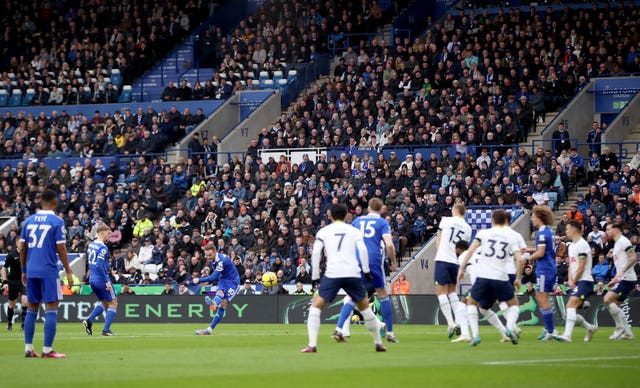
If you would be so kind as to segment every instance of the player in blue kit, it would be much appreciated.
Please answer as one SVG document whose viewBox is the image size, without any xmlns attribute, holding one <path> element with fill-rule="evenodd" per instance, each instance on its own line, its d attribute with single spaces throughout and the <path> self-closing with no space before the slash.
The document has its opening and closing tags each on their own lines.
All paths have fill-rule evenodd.
<svg viewBox="0 0 640 388">
<path fill-rule="evenodd" d="M 197 279 L 194 279 L 194 284 L 209 282 L 218 279 L 218 288 L 215 296 L 213 299 L 208 296 L 205 297 L 205 303 L 210 306 L 211 310 L 216 312 L 210 326 L 202 330 L 196 330 L 196 335 L 210 335 L 211 333 L 224 316 L 225 311 L 228 304 L 235 296 L 240 285 L 240 278 L 235 266 L 228 256 L 217 252 L 214 244 L 209 244 L 204 249 L 206 259 L 212 261 L 214 268 L 210 276 Z"/>
<path fill-rule="evenodd" d="M 90 275 L 90 285 L 101 304 L 97 305 L 87 319 L 83 321 L 86 333 L 91 336 L 93 320 L 107 310 L 104 326 L 102 333 L 103 336 L 114 336 L 110 328 L 117 311 L 117 299 L 109 275 L 109 254 L 108 249 L 105 243 L 109 238 L 111 234 L 111 230 L 109 226 L 103 224 L 97 227 L 97 238 L 89 246 L 87 252 L 87 260 L 89 265 Z"/>
<path fill-rule="evenodd" d="M 385 285 L 383 244 L 385 246 L 393 267 L 396 260 L 396 254 L 392 239 L 388 221 L 381 217 L 380 213 L 384 202 L 378 198 L 372 198 L 368 205 L 368 214 L 357 218 L 351 224 L 363 233 L 365 245 L 367 249 L 372 280 L 369 282 L 365 280 L 365 287 L 374 289 L 380 301 L 380 308 L 386 328 L 386 341 L 397 343 L 398 339 L 394 336 L 392 322 L 393 317 L 391 303 Z M 345 297 L 345 299 L 336 328 L 332 336 L 337 342 L 345 342 L 342 330 L 344 324 L 350 316 L 356 303 L 349 297 Z"/>
<path fill-rule="evenodd" d="M 24 321 L 25 358 L 40 357 L 34 350 L 33 345 L 37 313 L 41 303 L 45 303 L 44 343 L 42 358 L 66 358 L 65 354 L 55 352 L 52 348 L 56 333 L 57 325 L 57 308 L 62 296 L 59 279 L 58 256 L 65 270 L 69 288 L 73 285 L 72 273 L 69 266 L 68 257 L 66 246 L 64 221 L 54 214 L 54 210 L 57 206 L 57 198 L 55 190 L 47 189 L 41 194 L 41 210 L 27 218 L 24 222 L 18 244 L 22 268 L 22 281 L 27 289 L 28 310 Z"/>
<path fill-rule="evenodd" d="M 531 260 L 536 260 L 536 272 L 537 282 L 535 298 L 544 322 L 544 330 L 538 338 L 540 340 L 552 340 L 554 335 L 558 335 L 554 328 L 553 313 L 550 302 L 550 295 L 557 280 L 557 269 L 555 261 L 555 254 L 553 246 L 554 234 L 552 227 L 554 220 L 554 216 L 550 208 L 546 206 L 535 206 L 532 210 L 531 217 L 534 226 L 537 230 L 536 237 L 536 248 L 530 248 L 528 252 L 533 252 L 530 257 Z"/>
</svg>

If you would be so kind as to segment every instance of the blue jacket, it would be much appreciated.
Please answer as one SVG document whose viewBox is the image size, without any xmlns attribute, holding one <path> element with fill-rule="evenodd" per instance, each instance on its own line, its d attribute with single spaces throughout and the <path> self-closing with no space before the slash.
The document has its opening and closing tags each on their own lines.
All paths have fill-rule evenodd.
<svg viewBox="0 0 640 388">
<path fill-rule="evenodd" d="M 608 263 L 602 264 L 599 263 L 592 267 L 592 274 L 596 282 L 599 281 L 605 281 L 609 280 L 610 274 L 609 275 L 610 269 Z"/>
</svg>

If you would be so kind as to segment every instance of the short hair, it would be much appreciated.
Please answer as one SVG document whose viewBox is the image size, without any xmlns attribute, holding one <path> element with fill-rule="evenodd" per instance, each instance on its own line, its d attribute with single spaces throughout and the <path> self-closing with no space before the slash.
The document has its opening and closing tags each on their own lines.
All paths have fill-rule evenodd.
<svg viewBox="0 0 640 388">
<path fill-rule="evenodd" d="M 511 224 L 512 216 L 510 212 L 506 211 L 505 212 L 506 224 L 510 225 Z"/>
<path fill-rule="evenodd" d="M 462 251 L 466 251 L 469 247 L 469 243 L 467 241 L 463 240 L 459 240 L 455 245 L 455 249 L 458 249 Z"/>
<path fill-rule="evenodd" d="M 554 214 L 548 206 L 544 205 L 535 205 L 532 210 L 532 215 L 534 215 L 538 218 L 547 226 L 552 226 L 554 222 L 555 218 Z"/>
<path fill-rule="evenodd" d="M 457 204 L 453 206 L 452 212 L 453 214 L 457 214 L 461 216 L 464 216 L 466 212 L 466 208 L 464 204 Z"/>
<path fill-rule="evenodd" d="M 347 207 L 341 204 L 333 204 L 330 209 L 330 213 L 332 217 L 335 221 L 342 221 L 344 220 L 347 213 Z"/>
<path fill-rule="evenodd" d="M 55 191 L 51 189 L 45 189 L 41 196 L 42 201 L 46 203 L 51 203 L 57 200 L 57 195 Z"/>
<path fill-rule="evenodd" d="M 98 234 L 104 231 L 110 231 L 111 229 L 108 225 L 104 224 L 102 224 L 98 226 L 96 230 Z"/>
<path fill-rule="evenodd" d="M 497 225 L 503 225 L 507 222 L 507 218 L 506 213 L 504 210 L 500 209 L 493 211 L 492 217 L 492 221 Z"/>
<path fill-rule="evenodd" d="M 380 198 L 374 197 L 369 200 L 368 207 L 372 210 L 378 212 L 382 209 L 383 203 L 383 202 Z"/>
<path fill-rule="evenodd" d="M 611 228 L 615 228 L 622 232 L 625 227 L 625 224 L 621 222 L 615 222 L 608 224 Z"/>
<path fill-rule="evenodd" d="M 567 226 L 570 226 L 576 229 L 577 230 L 582 232 L 583 228 L 583 226 L 581 222 L 574 219 L 571 220 L 567 222 Z M 598 226 L 600 225 L 594 224 L 594 226 Z"/>
</svg>

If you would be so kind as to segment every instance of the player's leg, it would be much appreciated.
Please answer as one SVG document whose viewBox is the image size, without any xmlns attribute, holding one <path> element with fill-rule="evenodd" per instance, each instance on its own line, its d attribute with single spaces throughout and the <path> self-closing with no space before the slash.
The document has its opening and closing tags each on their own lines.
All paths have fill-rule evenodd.
<svg viewBox="0 0 640 388">
<path fill-rule="evenodd" d="M 542 273 L 537 279 L 537 289 L 535 297 L 537 303 L 544 322 L 544 332 L 537 338 L 540 340 L 549 340 L 553 338 L 554 331 L 555 331 L 553 319 L 553 311 L 550 304 L 549 293 L 552 292 L 553 286 L 555 279 L 550 279 L 551 277 Z"/>
<path fill-rule="evenodd" d="M 506 289 L 511 292 L 512 297 L 506 302 L 508 306 L 506 313 L 506 329 L 507 329 L 504 333 L 511 341 L 514 345 L 518 344 L 519 340 L 519 332 L 517 328 L 517 322 L 520 312 L 519 302 L 517 298 L 513 292 L 513 287 L 509 284 Z"/>
<path fill-rule="evenodd" d="M 28 301 L 27 306 L 27 313 L 25 318 L 24 327 L 25 356 L 29 358 L 35 357 L 39 357 L 39 354 L 34 351 L 33 343 L 33 339 L 35 332 L 36 319 L 38 310 L 42 299 L 41 279 L 31 279 L 27 278 L 27 297 Z"/>
<path fill-rule="evenodd" d="M 605 296 L 604 301 L 607 308 L 616 324 L 616 328 L 610 338 L 614 340 L 621 339 L 630 339 L 634 337 L 624 315 L 624 313 L 620 307 L 621 303 L 625 300 L 632 288 L 631 285 L 621 281 L 614 286 Z"/>
<path fill-rule="evenodd" d="M 469 327 L 468 322 L 467 316 L 466 305 L 460 302 L 458 295 L 456 291 L 456 284 L 449 284 L 448 289 L 448 297 L 453 311 L 455 315 L 455 334 L 460 336 L 465 339 L 470 339 Z"/>
<path fill-rule="evenodd" d="M 479 321 L 478 312 L 478 302 L 473 299 L 472 297 L 468 297 L 467 300 L 467 306 L 466 304 L 468 322 L 471 332 L 472 339 L 471 340 L 471 345 L 476 346 L 480 343 L 479 328 L 478 319 Z"/>
<path fill-rule="evenodd" d="M 480 340 L 478 322 L 478 306 L 487 306 L 488 310 L 495 300 L 492 289 L 488 280 L 482 278 L 478 278 L 472 287 L 467 298 L 467 315 L 468 321 L 471 331 L 471 345 L 476 346 L 481 342 Z"/>
<path fill-rule="evenodd" d="M 455 280 L 451 281 L 447 269 L 447 263 L 439 261 L 435 261 L 435 291 L 439 302 L 440 310 L 446 319 L 449 330 L 449 337 L 450 339 L 453 335 L 455 324 L 451 303 L 448 297 L 449 289 L 449 284 L 454 283 L 455 285 Z"/>
<path fill-rule="evenodd" d="M 12 299 L 11 300 L 11 295 L 10 297 L 7 309 L 7 323 L 8 321 L 7 327 L 7 331 L 11 331 L 12 329 L 13 320 L 15 307 L 16 305 L 17 297 Z"/>
<path fill-rule="evenodd" d="M 357 309 L 363 317 L 366 326 L 374 341 L 376 351 L 380 352 L 387 351 L 382 342 L 380 331 L 380 322 L 373 312 L 369 304 L 368 294 L 360 278 L 342 278 L 344 291 L 354 300 Z"/>
<path fill-rule="evenodd" d="M 225 297 L 225 292 L 223 288 L 224 286 L 221 284 L 214 297 L 211 305 L 211 310 L 215 312 L 214 316 L 210 324 L 206 329 L 202 330 L 196 330 L 196 335 L 210 335 L 213 330 L 222 319 L 226 310 L 228 303 Z M 204 299 L 210 298 L 208 297 Z"/>
<path fill-rule="evenodd" d="M 346 342 L 344 337 L 345 327 L 351 324 L 349 320 L 353 311 L 355 304 L 351 298 L 348 295 L 343 298 L 343 305 L 340 312 L 340 315 L 337 322 L 336 327 L 332 336 L 337 342 Z"/>
<path fill-rule="evenodd" d="M 573 330 L 576 324 L 582 326 L 587 332 L 587 336 L 585 337 L 585 341 L 589 341 L 597 328 L 594 329 L 594 326 L 589 324 L 582 316 L 577 313 L 577 309 L 581 307 L 584 301 L 593 291 L 593 282 L 578 282 L 574 290 L 573 289 L 566 307 L 566 317 L 565 330 L 562 336 L 554 336 L 555 339 L 562 342 L 570 342 L 571 340 Z"/>
<path fill-rule="evenodd" d="M 96 304 L 94 308 L 87 319 L 83 320 L 83 325 L 88 336 L 92 336 L 92 325 L 94 320 L 104 312 L 106 306 L 104 302 L 106 298 L 106 295 L 103 289 L 104 285 L 102 287 L 99 285 L 90 283 L 92 291 L 96 296 L 101 303 Z"/>
<path fill-rule="evenodd" d="M 398 343 L 399 341 L 395 336 L 393 330 L 393 310 L 390 298 L 385 287 L 385 278 L 383 266 L 381 262 L 379 266 L 371 266 L 371 272 L 372 278 L 371 285 L 374 289 L 380 302 L 380 312 L 386 327 L 386 333 L 385 338 L 390 342 Z"/>
<path fill-rule="evenodd" d="M 334 279 L 323 277 L 319 285 L 318 292 L 313 297 L 307 318 L 308 344 L 309 345 L 299 351 L 303 353 L 312 353 L 316 352 L 317 342 L 318 335 L 321 323 L 321 310 L 328 301 L 332 302 L 341 287 L 339 279 Z"/>
<path fill-rule="evenodd" d="M 55 339 L 57 328 L 58 301 L 62 299 L 62 293 L 58 279 L 43 279 L 44 290 L 43 299 L 45 306 L 44 340 L 42 358 L 66 358 L 65 354 L 55 352 L 53 349 L 53 343 Z"/>
<path fill-rule="evenodd" d="M 28 302 L 26 294 L 26 291 L 23 286 L 22 290 L 24 291 L 21 294 L 21 330 L 24 330 L 24 324 L 26 316 L 28 309 Z"/>
<path fill-rule="evenodd" d="M 113 332 L 110 329 L 117 312 L 117 299 L 113 298 L 112 300 L 106 302 L 105 308 L 107 309 L 107 313 L 105 317 L 105 321 L 102 333 L 103 336 L 114 336 Z"/>
</svg>

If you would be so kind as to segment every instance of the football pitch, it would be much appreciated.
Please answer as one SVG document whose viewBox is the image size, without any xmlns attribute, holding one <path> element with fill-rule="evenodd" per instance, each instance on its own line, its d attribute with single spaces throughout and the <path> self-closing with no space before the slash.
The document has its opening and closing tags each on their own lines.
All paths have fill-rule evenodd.
<svg viewBox="0 0 640 388">
<path fill-rule="evenodd" d="M 499 342 L 499 334 L 491 327 L 481 326 L 482 343 L 474 349 L 467 344 L 450 344 L 444 326 L 418 325 L 396 325 L 395 332 L 401 343 L 387 345 L 387 353 L 376 353 L 370 337 L 364 326 L 354 326 L 348 343 L 339 344 L 329 337 L 334 328 L 330 325 L 322 325 L 317 354 L 302 354 L 298 351 L 307 344 L 306 325 L 220 324 L 212 336 L 198 337 L 193 332 L 206 326 L 202 324 L 113 324 L 116 337 L 100 337 L 102 322 L 95 322 L 93 337 L 86 336 L 81 322 L 74 324 L 60 324 L 54 348 L 68 355 L 68 359 L 25 359 L 22 333 L 14 326 L 14 332 L 0 332 L 0 387 L 39 386 L 157 386 L 276 387 L 435 387 L 495 386 L 596 387 L 636 387 L 640 358 L 638 340 L 613 342 L 607 339 L 614 328 L 601 328 L 590 343 L 583 343 L 584 331 L 577 327 L 572 343 L 544 342 L 536 340 L 539 327 L 525 327 L 519 346 Z M 38 322 L 34 344 L 37 352 L 41 352 L 43 324 Z"/>
</svg>

